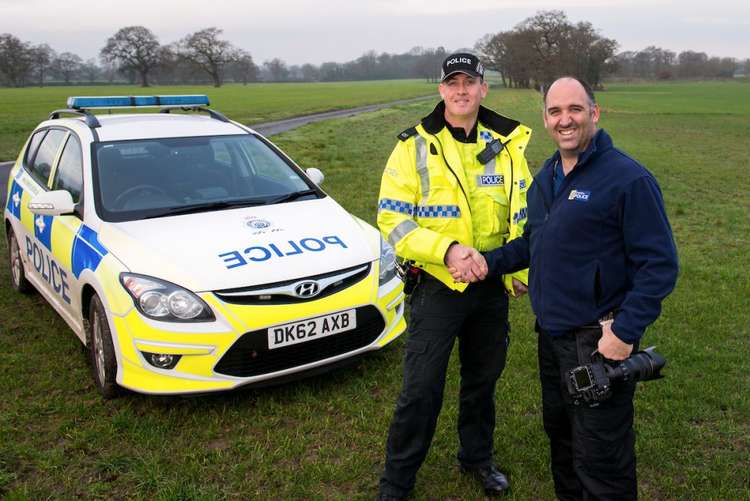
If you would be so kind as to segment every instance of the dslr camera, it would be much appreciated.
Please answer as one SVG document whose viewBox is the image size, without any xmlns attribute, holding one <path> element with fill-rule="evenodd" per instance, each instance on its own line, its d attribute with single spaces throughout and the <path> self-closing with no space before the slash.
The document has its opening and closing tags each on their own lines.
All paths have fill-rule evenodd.
<svg viewBox="0 0 750 501">
<path fill-rule="evenodd" d="M 576 405 L 584 403 L 590 406 L 595 406 L 609 398 L 612 394 L 612 384 L 616 382 L 635 381 L 647 381 L 664 377 L 659 373 L 666 363 L 665 358 L 654 351 L 654 345 L 642 351 L 637 352 L 621 362 L 599 361 L 577 367 L 568 371 L 566 381 L 568 391 Z"/>
</svg>

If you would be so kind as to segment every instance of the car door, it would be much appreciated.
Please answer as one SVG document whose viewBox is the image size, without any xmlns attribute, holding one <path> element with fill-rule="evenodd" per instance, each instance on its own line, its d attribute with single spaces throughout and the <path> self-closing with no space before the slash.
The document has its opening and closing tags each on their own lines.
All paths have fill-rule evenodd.
<svg viewBox="0 0 750 501">
<path fill-rule="evenodd" d="M 51 243 L 52 217 L 32 214 L 28 207 L 28 202 L 35 196 L 47 190 L 53 166 L 58 158 L 61 147 L 68 134 L 66 130 L 55 128 L 39 130 L 32 136 L 24 158 L 24 165 L 14 177 L 11 192 L 11 201 L 15 208 L 15 214 L 20 224 L 13 226 L 29 275 L 29 279 L 50 302 L 54 301 L 55 288 L 50 275 L 52 257 L 50 253 Z"/>
<path fill-rule="evenodd" d="M 83 213 L 84 209 L 83 190 L 83 159 L 80 139 L 70 131 L 64 140 L 61 151 L 50 177 L 50 189 L 68 191 L 76 205 L 75 213 L 62 215 L 51 218 L 50 250 L 52 254 L 50 265 L 50 283 L 61 308 L 61 313 L 69 323 L 75 324 L 75 332 L 82 332 L 81 317 L 79 270 L 76 269 L 74 256 L 78 235 L 83 229 Z"/>
</svg>

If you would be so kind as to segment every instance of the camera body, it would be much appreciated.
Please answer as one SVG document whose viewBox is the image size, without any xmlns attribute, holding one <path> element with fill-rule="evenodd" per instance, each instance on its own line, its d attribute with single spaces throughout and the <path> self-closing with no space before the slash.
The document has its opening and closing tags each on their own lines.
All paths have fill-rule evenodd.
<svg viewBox="0 0 750 501">
<path fill-rule="evenodd" d="M 611 397 L 613 383 L 623 381 L 646 381 L 663 377 L 660 372 L 666 363 L 665 358 L 654 351 L 653 346 L 636 353 L 622 362 L 609 362 L 599 361 L 574 368 L 567 372 L 566 383 L 568 391 L 576 405 L 583 403 L 593 406 L 597 405 Z"/>
</svg>

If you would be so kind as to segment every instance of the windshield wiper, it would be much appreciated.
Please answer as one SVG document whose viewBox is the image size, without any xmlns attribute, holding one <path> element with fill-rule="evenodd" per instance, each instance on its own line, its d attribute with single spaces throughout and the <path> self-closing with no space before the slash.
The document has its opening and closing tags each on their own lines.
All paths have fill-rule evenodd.
<svg viewBox="0 0 750 501">
<path fill-rule="evenodd" d="M 226 201 L 220 201 L 205 203 L 199 203 L 187 205 L 168 208 L 146 217 L 144 219 L 156 218 L 160 217 L 213 211 L 222 209 L 244 207 L 264 205 L 267 203 L 266 199 Z"/>
<path fill-rule="evenodd" d="M 269 205 L 288 202 L 291 201 L 296 200 L 302 197 L 312 195 L 317 195 L 318 191 L 313 189 L 304 190 L 290 193 L 289 193 L 267 201 Z"/>
</svg>

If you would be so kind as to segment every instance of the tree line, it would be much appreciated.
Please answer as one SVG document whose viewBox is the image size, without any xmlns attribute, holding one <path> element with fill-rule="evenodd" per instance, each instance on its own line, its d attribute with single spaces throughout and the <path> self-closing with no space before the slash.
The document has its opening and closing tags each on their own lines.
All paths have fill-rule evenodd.
<svg viewBox="0 0 750 501">
<path fill-rule="evenodd" d="M 8 86 L 46 85 L 52 83 L 82 83 L 125 82 L 147 86 L 151 84 L 197 84 L 209 82 L 217 87 L 228 81 L 242 83 L 261 81 L 331 81 L 421 78 L 434 82 L 439 78 L 440 64 L 447 54 L 446 48 L 415 47 L 402 54 L 367 52 L 355 60 L 343 63 L 325 62 L 321 64 L 287 65 L 281 58 L 274 58 L 257 65 L 249 52 L 222 38 L 222 29 L 211 27 L 194 32 L 171 44 L 161 44 L 153 32 L 142 26 L 129 26 L 120 29 L 105 41 L 97 59 L 82 60 L 78 55 L 68 52 L 57 53 L 47 44 L 32 45 L 9 33 L 0 35 L 0 84 Z M 654 79 L 687 78 L 729 78 L 742 71 L 750 72 L 750 60 L 739 61 L 733 58 L 710 57 L 703 52 L 686 51 L 679 53 L 651 46 L 639 51 L 616 52 L 619 43 L 603 36 L 588 22 L 571 23 L 563 11 L 540 11 L 509 30 L 488 34 L 476 42 L 473 50 L 481 55 L 486 67 L 498 73 L 505 86 L 537 89 L 560 75 L 569 74 L 584 78 L 599 88 L 604 78 L 612 77 Z"/>
<path fill-rule="evenodd" d="M 618 44 L 615 40 L 601 36 L 589 22 L 571 23 L 563 11 L 541 11 L 518 24 L 514 29 L 484 36 L 475 46 L 476 51 L 482 55 L 487 67 L 497 71 L 501 76 L 504 85 L 525 88 L 538 88 L 551 82 L 559 75 L 572 75 L 583 78 L 596 87 L 600 87 L 604 78 L 670 79 L 675 78 L 731 78 L 737 73 L 750 72 L 750 58 L 740 62 L 734 58 L 709 57 L 705 52 L 686 51 L 678 53 L 652 46 L 639 51 L 616 52 Z"/>
</svg>

